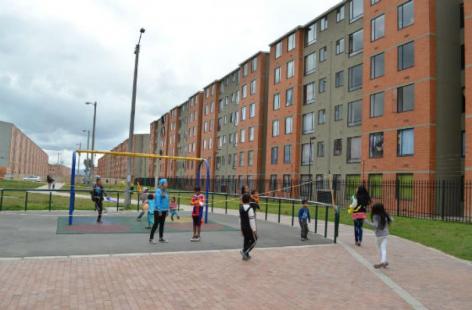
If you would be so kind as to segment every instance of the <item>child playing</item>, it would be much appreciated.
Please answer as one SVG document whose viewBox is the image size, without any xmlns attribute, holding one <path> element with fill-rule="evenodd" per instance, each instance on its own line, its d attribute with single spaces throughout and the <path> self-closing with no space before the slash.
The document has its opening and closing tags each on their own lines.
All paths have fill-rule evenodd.
<svg viewBox="0 0 472 310">
<path fill-rule="evenodd" d="M 195 193 L 192 198 L 191 203 L 193 207 L 192 211 L 193 229 L 193 236 L 191 240 L 192 242 L 196 242 L 200 241 L 201 224 L 203 211 L 203 207 L 205 202 L 205 198 L 203 194 L 202 195 L 201 190 L 199 186 L 195 187 Z"/>
<path fill-rule="evenodd" d="M 249 194 L 244 194 L 242 197 L 242 203 L 239 210 L 240 216 L 241 231 L 244 238 L 243 248 L 240 252 L 243 260 L 247 260 L 251 258 L 250 254 L 251 250 L 255 247 L 257 239 L 256 225 L 254 208 L 250 206 L 251 198 Z"/>
<path fill-rule="evenodd" d="M 149 205 L 148 203 L 147 196 L 147 190 L 144 191 L 146 192 L 141 193 L 140 198 L 139 198 L 141 202 L 141 210 L 139 214 L 138 213 L 137 221 L 140 222 L 142 217 L 145 215 L 143 214 L 147 214 Z"/>
<path fill-rule="evenodd" d="M 148 207 L 147 210 L 147 220 L 148 226 L 144 228 L 146 229 L 151 229 L 154 223 L 154 216 L 155 204 L 154 195 L 152 194 L 148 194 L 147 197 L 146 203 Z"/>
<path fill-rule="evenodd" d="M 301 241 L 304 241 L 308 240 L 307 236 L 309 231 L 308 226 L 308 222 L 311 222 L 311 219 L 309 210 L 307 206 L 307 200 L 303 198 L 302 202 L 302 206 L 299 210 L 298 215 L 299 222 L 301 229 Z"/>
<path fill-rule="evenodd" d="M 252 190 L 251 193 L 250 198 L 250 202 L 251 206 L 255 209 L 253 210 L 256 211 L 256 209 L 260 209 L 259 200 L 259 195 L 257 191 L 258 190 Z"/>
<path fill-rule="evenodd" d="M 377 203 L 372 206 L 371 217 L 371 221 L 366 219 L 366 223 L 371 226 L 375 228 L 375 233 L 377 241 L 378 250 L 379 250 L 380 263 L 373 266 L 377 269 L 382 268 L 386 268 L 389 264 L 387 260 L 387 237 L 389 233 L 388 227 L 393 219 L 390 216 L 385 210 L 384 206 L 380 203 Z"/>
<path fill-rule="evenodd" d="M 178 213 L 178 207 L 176 202 L 176 198 L 174 197 L 172 197 L 170 205 L 171 220 L 174 221 L 174 216 L 178 217 L 176 218 L 179 219 L 180 219 L 180 217 Z"/>
</svg>

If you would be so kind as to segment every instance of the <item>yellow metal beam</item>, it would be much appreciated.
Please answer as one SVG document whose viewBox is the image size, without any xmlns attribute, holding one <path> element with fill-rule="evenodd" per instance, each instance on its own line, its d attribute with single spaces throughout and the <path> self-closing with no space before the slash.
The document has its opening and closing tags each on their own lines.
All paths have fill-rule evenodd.
<svg viewBox="0 0 472 310">
<path fill-rule="evenodd" d="M 205 160 L 202 158 L 191 157 L 175 156 L 159 155 L 155 154 L 143 153 L 120 152 L 105 151 L 95 150 L 76 150 L 77 154 L 78 153 L 99 154 L 115 156 L 137 157 L 138 158 L 150 158 L 163 159 L 178 160 L 201 161 Z"/>
</svg>

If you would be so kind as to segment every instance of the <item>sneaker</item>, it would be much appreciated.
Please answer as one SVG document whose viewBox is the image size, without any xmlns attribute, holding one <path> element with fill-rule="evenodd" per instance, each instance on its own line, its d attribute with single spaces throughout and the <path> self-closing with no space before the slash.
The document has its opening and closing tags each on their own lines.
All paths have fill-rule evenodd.
<svg viewBox="0 0 472 310">
<path fill-rule="evenodd" d="M 387 267 L 389 264 L 390 263 L 386 262 L 384 263 L 383 264 L 383 268 L 387 268 Z"/>
<path fill-rule="evenodd" d="M 136 218 L 137 222 L 141 222 L 141 218 L 137 218 L 137 220 Z"/>
<path fill-rule="evenodd" d="M 180 216 L 177 216 L 177 219 L 180 220 Z"/>
<path fill-rule="evenodd" d="M 146 226 L 145 229 L 151 229 L 151 227 L 150 226 Z"/>
<path fill-rule="evenodd" d="M 152 239 L 151 239 L 150 238 L 149 243 L 154 245 L 158 243 L 154 240 Z"/>
<path fill-rule="evenodd" d="M 243 251 L 244 250 L 240 250 L 240 254 L 241 254 L 243 261 L 246 256 Z"/>
<path fill-rule="evenodd" d="M 160 238 L 159 241 L 161 243 L 168 243 L 168 241 L 166 239 L 162 238 Z"/>
<path fill-rule="evenodd" d="M 382 263 L 378 264 L 375 264 L 374 267 L 375 269 L 379 269 L 385 265 Z"/>
</svg>

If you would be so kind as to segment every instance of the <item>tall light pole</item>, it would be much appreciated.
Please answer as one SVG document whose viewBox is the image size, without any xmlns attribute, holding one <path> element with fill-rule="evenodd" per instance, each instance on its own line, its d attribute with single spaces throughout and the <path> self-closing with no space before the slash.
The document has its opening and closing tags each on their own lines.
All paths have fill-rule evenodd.
<svg viewBox="0 0 472 310">
<path fill-rule="evenodd" d="M 93 105 L 94 107 L 93 125 L 92 132 L 92 143 L 91 148 L 92 152 L 94 150 L 95 142 L 95 136 L 96 120 L 96 116 L 97 102 L 96 101 L 94 102 L 87 102 L 84 104 L 89 105 Z M 91 159 L 90 176 L 89 181 L 90 183 L 90 179 L 94 177 L 94 155 L 93 153 L 90 155 Z"/>
<path fill-rule="evenodd" d="M 86 150 L 90 150 L 90 130 L 82 130 L 83 133 L 87 133 L 87 143 Z M 88 168 L 85 175 L 86 178 L 90 179 L 90 175 L 87 175 L 89 171 Z M 86 161 L 88 164 L 89 157 L 89 153 L 87 153 L 86 156 Z"/>
<path fill-rule="evenodd" d="M 136 98 L 137 85 L 138 67 L 141 38 L 146 29 L 141 28 L 139 38 L 135 48 L 135 62 L 133 84 L 132 96 L 131 109 L 130 122 L 128 144 L 128 152 L 132 152 L 133 141 L 135 112 Z M 131 185 L 131 174 L 132 158 L 128 156 L 127 165 L 127 178 L 126 199 L 125 203 L 128 207 L 131 203 L 131 195 L 130 191 Z"/>
<path fill-rule="evenodd" d="M 309 198 L 310 202 L 312 200 L 313 184 L 313 179 L 311 171 L 311 167 L 313 159 L 313 146 L 312 141 L 317 139 L 315 138 L 317 137 L 310 137 L 309 142 L 310 151 L 309 156 L 309 169 L 310 185 Z"/>
<path fill-rule="evenodd" d="M 81 153 L 79 153 L 78 156 L 78 162 L 77 175 L 80 176 L 80 163 Z M 81 150 L 82 145 L 81 142 L 78 144 L 77 145 L 79 150 Z"/>
</svg>

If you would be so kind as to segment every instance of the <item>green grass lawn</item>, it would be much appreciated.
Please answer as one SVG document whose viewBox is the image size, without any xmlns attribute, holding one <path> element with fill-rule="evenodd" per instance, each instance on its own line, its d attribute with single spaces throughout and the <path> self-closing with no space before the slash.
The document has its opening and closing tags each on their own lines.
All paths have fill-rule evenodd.
<svg viewBox="0 0 472 310">
<path fill-rule="evenodd" d="M 0 189 L 4 188 L 19 189 L 33 189 L 44 185 L 47 183 L 41 182 L 34 182 L 18 180 L 0 180 Z"/>
</svg>

